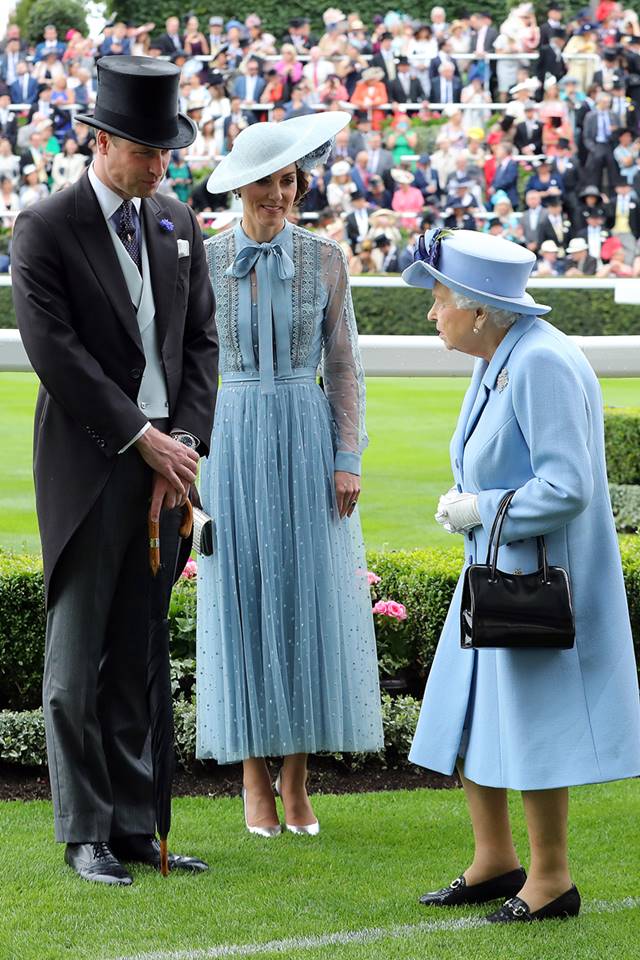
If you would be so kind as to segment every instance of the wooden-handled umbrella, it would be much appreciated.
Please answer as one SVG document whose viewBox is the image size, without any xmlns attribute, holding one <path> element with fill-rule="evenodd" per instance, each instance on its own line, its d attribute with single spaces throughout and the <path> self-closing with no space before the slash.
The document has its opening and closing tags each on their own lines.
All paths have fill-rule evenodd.
<svg viewBox="0 0 640 960">
<path fill-rule="evenodd" d="M 150 717 L 154 794 L 157 830 L 160 842 L 160 864 L 161 874 L 166 877 L 169 872 L 167 839 L 171 822 L 171 796 L 174 767 L 174 729 L 170 666 L 169 623 L 165 616 L 164 601 L 175 581 L 178 552 L 175 563 L 163 565 L 160 556 L 160 524 L 149 519 L 149 563 L 155 582 L 151 593 L 147 688 L 147 699 Z M 183 518 L 179 533 L 185 540 L 191 535 L 193 520 L 192 504 L 187 500 L 183 508 Z"/>
</svg>

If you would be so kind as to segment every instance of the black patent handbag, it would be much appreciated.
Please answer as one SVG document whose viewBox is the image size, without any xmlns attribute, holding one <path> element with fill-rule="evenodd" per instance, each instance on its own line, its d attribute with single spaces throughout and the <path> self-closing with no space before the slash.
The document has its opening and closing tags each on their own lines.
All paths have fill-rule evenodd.
<svg viewBox="0 0 640 960">
<path fill-rule="evenodd" d="M 575 625 L 569 577 L 563 568 L 548 565 L 544 536 L 537 537 L 538 559 L 538 571 L 526 574 L 506 573 L 499 569 L 497 563 L 501 531 L 508 508 L 515 491 L 510 491 L 500 502 L 490 533 L 486 562 L 468 565 L 464 578 L 460 613 L 461 635 L 461 647 L 467 649 L 498 648 L 532 648 L 571 649 L 575 641 Z"/>
</svg>

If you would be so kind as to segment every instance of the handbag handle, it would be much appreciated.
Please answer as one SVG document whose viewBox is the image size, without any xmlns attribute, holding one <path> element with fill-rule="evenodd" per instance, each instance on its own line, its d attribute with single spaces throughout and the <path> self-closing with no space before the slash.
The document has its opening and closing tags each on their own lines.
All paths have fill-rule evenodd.
<svg viewBox="0 0 640 960">
<path fill-rule="evenodd" d="M 490 579 L 495 582 L 496 576 L 499 546 L 502 529 L 508 508 L 516 492 L 514 489 L 506 493 L 500 502 L 494 519 L 489 538 L 487 550 L 486 565 L 491 567 Z M 545 541 L 543 536 L 537 536 L 538 567 L 543 570 L 543 582 L 548 583 L 549 579 L 547 554 Z"/>
</svg>

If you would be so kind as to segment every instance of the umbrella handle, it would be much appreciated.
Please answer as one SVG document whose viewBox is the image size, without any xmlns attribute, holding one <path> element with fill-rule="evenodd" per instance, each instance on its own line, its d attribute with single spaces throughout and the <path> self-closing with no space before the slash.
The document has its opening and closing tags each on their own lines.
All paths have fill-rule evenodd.
<svg viewBox="0 0 640 960">
<path fill-rule="evenodd" d="M 149 560 L 151 572 L 155 577 L 160 567 L 160 526 L 158 521 L 154 522 L 149 516 L 148 523 L 149 547 Z M 193 510 L 191 502 L 188 498 L 183 506 L 183 511 L 182 522 L 179 531 L 179 536 L 186 540 L 191 534 L 193 526 Z"/>
<path fill-rule="evenodd" d="M 169 873 L 168 852 L 168 842 L 166 838 L 160 838 L 160 872 L 163 877 L 168 877 Z"/>
<path fill-rule="evenodd" d="M 193 508 L 190 500 L 188 498 L 183 505 L 183 516 L 182 523 L 179 530 L 179 534 L 181 538 L 186 539 L 191 535 L 193 524 Z"/>
<path fill-rule="evenodd" d="M 159 521 L 153 521 L 149 516 L 148 523 L 149 545 L 149 562 L 152 575 L 156 576 L 160 566 L 160 528 Z"/>
</svg>

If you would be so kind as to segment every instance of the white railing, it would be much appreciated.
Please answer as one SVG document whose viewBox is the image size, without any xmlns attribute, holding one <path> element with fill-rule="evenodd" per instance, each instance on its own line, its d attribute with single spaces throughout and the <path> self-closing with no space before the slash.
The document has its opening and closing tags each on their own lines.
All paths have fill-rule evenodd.
<svg viewBox="0 0 640 960">
<path fill-rule="evenodd" d="M 441 340 L 434 336 L 381 336 L 361 335 L 359 341 L 366 375 L 372 377 L 460 377 L 469 375 L 473 365 L 473 359 L 467 355 L 447 350 Z M 572 337 L 583 351 L 598 377 L 640 377 L 640 336 L 608 337 Z M 28 372 L 32 370 L 18 331 L 14 330 L 0 330 L 0 372 Z"/>
<path fill-rule="evenodd" d="M 527 284 L 527 289 L 602 290 L 613 290 L 616 303 L 640 304 L 640 280 L 630 279 L 600 278 L 541 278 L 532 277 Z M 362 287 L 399 288 L 410 289 L 400 275 L 386 276 L 375 275 L 350 277 L 350 287 Z M 0 274 L 0 286 L 11 286 L 12 282 L 10 274 Z M 201 214 L 208 218 L 220 216 L 220 212 Z M 241 215 L 241 212 L 223 211 L 229 215 Z"/>
</svg>

